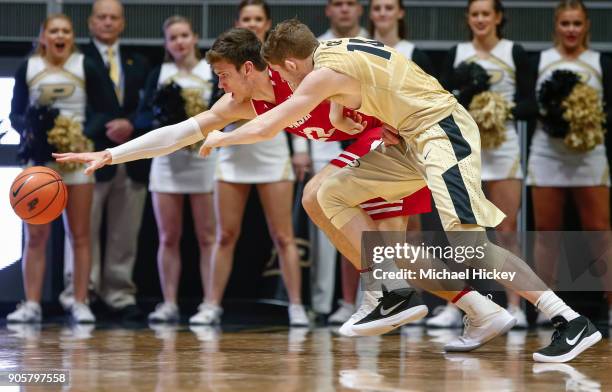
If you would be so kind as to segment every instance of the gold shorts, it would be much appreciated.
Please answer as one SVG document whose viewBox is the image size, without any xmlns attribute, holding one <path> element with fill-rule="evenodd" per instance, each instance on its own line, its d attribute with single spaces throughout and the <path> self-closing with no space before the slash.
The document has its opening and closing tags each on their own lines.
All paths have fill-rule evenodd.
<svg viewBox="0 0 612 392">
<path fill-rule="evenodd" d="M 344 208 L 358 206 L 360 202 L 376 197 L 381 197 L 389 201 L 399 199 L 416 191 L 427 185 L 431 192 L 445 230 L 464 229 L 459 225 L 477 225 L 483 227 L 496 227 L 506 216 L 486 198 L 481 188 L 481 162 L 480 137 L 477 125 L 462 106 L 458 105 L 451 115 L 430 128 L 420 132 L 400 132 L 401 140 L 399 144 L 387 147 L 381 146 L 357 160 L 355 164 L 344 168 L 329 178 L 330 183 L 320 189 L 319 199 L 324 210 L 336 227 L 343 227 L 354 215 L 356 211 L 349 211 Z"/>
</svg>

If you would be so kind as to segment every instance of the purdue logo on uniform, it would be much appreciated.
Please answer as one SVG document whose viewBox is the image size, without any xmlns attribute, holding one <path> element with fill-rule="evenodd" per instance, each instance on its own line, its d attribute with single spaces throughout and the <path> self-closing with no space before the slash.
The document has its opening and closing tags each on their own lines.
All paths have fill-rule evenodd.
<svg viewBox="0 0 612 392">
<path fill-rule="evenodd" d="M 75 89 L 75 85 L 68 83 L 58 83 L 56 84 L 41 84 L 38 88 L 40 92 L 39 103 L 44 104 L 49 104 L 57 99 L 70 97 L 74 93 Z"/>
<path fill-rule="evenodd" d="M 502 81 L 502 80 L 504 76 L 504 72 L 501 70 L 490 70 L 488 69 L 486 70 L 489 75 L 489 83 L 492 85 L 496 84 Z"/>
</svg>

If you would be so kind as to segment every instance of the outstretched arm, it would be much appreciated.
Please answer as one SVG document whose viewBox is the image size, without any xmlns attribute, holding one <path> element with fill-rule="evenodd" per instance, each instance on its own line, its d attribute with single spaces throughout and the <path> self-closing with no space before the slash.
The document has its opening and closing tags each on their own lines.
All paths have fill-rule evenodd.
<svg viewBox="0 0 612 392">
<path fill-rule="evenodd" d="M 221 128 L 234 121 L 253 118 L 255 114 L 249 102 L 241 103 L 236 102 L 226 93 L 211 109 L 180 123 L 156 129 L 128 142 L 116 147 L 102 151 L 90 153 L 76 153 L 52 154 L 58 162 L 78 162 L 87 164 L 85 174 L 91 174 L 96 170 L 108 164 L 117 164 L 135 160 L 155 157 L 168 154 L 203 139 L 213 130 Z"/>
<path fill-rule="evenodd" d="M 309 73 L 303 80 L 290 98 L 266 113 L 262 114 L 235 130 L 227 133 L 213 132 L 207 137 L 200 152 L 203 155 L 208 155 L 213 148 L 241 144 L 252 144 L 272 138 L 285 128 L 303 118 L 308 114 L 319 104 L 330 97 L 343 93 L 342 86 L 346 84 L 346 80 L 351 78 L 326 68 L 322 68 Z"/>
</svg>

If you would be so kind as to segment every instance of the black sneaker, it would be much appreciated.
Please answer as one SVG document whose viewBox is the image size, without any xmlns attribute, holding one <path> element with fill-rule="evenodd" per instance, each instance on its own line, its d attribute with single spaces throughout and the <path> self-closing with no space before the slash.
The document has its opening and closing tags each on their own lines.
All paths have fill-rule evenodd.
<svg viewBox="0 0 612 392">
<path fill-rule="evenodd" d="M 423 305 L 418 294 L 412 288 L 399 289 L 388 292 L 384 286 L 382 287 L 383 295 L 379 300 L 379 304 L 365 317 L 353 324 L 352 329 L 357 335 L 366 336 L 380 335 L 388 332 L 407 323 L 419 320 L 425 317 L 428 312 L 427 306 Z"/>
<path fill-rule="evenodd" d="M 582 316 L 568 322 L 563 316 L 557 316 L 552 319 L 555 330 L 552 336 L 552 340 L 550 345 L 538 351 L 533 354 L 533 359 L 538 362 L 545 362 L 560 363 L 569 361 L 575 358 L 581 353 L 598 342 L 602 339 L 602 335 L 586 317 Z"/>
</svg>

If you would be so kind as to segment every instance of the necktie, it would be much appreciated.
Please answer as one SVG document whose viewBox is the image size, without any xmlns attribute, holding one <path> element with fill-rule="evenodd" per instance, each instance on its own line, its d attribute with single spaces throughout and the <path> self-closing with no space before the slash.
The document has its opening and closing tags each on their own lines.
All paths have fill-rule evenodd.
<svg viewBox="0 0 612 392">
<path fill-rule="evenodd" d="M 107 52 L 109 71 L 109 75 L 114 84 L 116 96 L 120 98 L 120 86 L 119 73 L 119 69 L 116 56 L 112 47 L 108 47 Z"/>
</svg>

